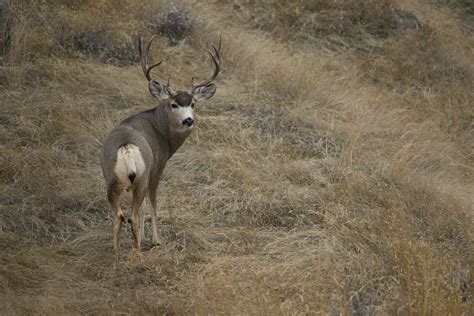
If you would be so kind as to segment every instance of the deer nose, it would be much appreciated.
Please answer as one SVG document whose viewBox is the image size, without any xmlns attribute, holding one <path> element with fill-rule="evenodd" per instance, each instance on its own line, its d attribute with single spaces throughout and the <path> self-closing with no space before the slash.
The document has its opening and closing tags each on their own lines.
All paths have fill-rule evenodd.
<svg viewBox="0 0 474 316">
<path fill-rule="evenodd" d="M 187 118 L 184 120 L 183 120 L 182 124 L 183 122 L 183 125 L 190 127 L 192 126 L 194 122 L 193 118 L 189 117 Z"/>
</svg>

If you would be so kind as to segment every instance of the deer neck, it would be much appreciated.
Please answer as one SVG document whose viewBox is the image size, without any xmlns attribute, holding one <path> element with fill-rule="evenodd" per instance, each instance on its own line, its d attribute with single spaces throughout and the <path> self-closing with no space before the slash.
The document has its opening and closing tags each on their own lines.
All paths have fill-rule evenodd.
<svg viewBox="0 0 474 316">
<path fill-rule="evenodd" d="M 169 157 L 171 157 L 176 151 L 184 142 L 191 132 L 191 130 L 183 132 L 171 132 L 169 135 L 168 141 L 170 153 L 169 152 Z"/>
</svg>

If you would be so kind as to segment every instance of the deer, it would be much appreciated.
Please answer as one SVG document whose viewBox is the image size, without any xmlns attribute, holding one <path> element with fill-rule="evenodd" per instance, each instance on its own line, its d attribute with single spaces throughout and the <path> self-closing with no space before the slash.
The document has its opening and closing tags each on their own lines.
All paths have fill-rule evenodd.
<svg viewBox="0 0 474 316">
<path fill-rule="evenodd" d="M 163 60 L 154 64 L 149 65 L 149 51 L 154 38 L 154 35 L 145 48 L 141 35 L 138 40 L 138 50 L 140 63 L 145 77 L 148 81 L 148 86 L 151 96 L 158 99 L 158 106 L 125 118 L 120 124 L 113 128 L 104 141 L 100 157 L 100 163 L 105 180 L 108 200 L 114 217 L 113 222 L 114 246 L 116 262 L 119 258 L 120 252 L 120 238 L 122 223 L 128 222 L 131 228 L 132 236 L 132 253 L 141 257 L 140 248 L 141 240 L 145 238 L 144 226 L 145 218 L 144 210 L 142 206 L 147 195 L 152 208 L 151 216 L 152 234 L 152 241 L 155 245 L 159 243 L 156 218 L 157 208 L 156 193 L 160 179 L 167 162 L 180 147 L 191 133 L 195 124 L 194 115 L 195 103 L 210 99 L 216 91 L 216 86 L 213 82 L 220 72 L 220 59 L 221 38 L 217 47 L 211 41 L 207 50 L 213 65 L 212 75 L 207 80 L 194 85 L 194 76 L 191 80 L 191 90 L 174 91 L 169 83 L 165 84 L 153 79 L 151 75 L 151 71 L 162 64 Z M 132 190 L 131 216 L 127 221 L 121 208 L 121 202 L 124 192 Z"/>
</svg>

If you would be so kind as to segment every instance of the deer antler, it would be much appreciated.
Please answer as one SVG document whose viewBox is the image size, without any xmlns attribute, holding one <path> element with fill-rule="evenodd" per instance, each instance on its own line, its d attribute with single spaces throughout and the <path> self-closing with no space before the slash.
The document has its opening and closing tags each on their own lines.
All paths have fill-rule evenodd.
<svg viewBox="0 0 474 316">
<path fill-rule="evenodd" d="M 220 56 L 221 42 L 221 38 L 220 36 L 218 47 L 217 47 L 211 42 L 210 41 L 210 45 L 214 52 L 213 51 L 212 53 L 210 49 L 206 49 L 209 54 L 214 65 L 214 69 L 212 74 L 209 79 L 201 83 L 196 85 L 192 83 L 192 89 L 193 91 L 198 88 L 204 86 L 209 85 L 217 76 L 220 70 Z"/>
<path fill-rule="evenodd" d="M 140 61 L 144 74 L 148 81 L 152 81 L 153 80 L 150 75 L 152 69 L 155 67 L 159 66 L 163 61 L 163 60 L 150 66 L 148 64 L 148 60 L 149 50 L 153 40 L 154 40 L 155 36 L 152 37 L 147 46 L 145 50 L 143 50 L 143 39 L 140 35 L 138 46 Z"/>
</svg>

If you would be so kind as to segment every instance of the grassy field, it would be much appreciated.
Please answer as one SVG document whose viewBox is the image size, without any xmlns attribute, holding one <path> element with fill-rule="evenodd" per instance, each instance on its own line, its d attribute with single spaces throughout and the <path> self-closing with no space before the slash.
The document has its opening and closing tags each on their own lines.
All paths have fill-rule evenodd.
<svg viewBox="0 0 474 316">
<path fill-rule="evenodd" d="M 473 8 L 469 1 L 385 0 L 252 1 L 248 0 L 178 1 L 173 4 L 163 0 L 41 0 L 0 1 L 1 52 L 0 87 L 0 314 L 191 314 L 270 315 L 316 314 L 349 315 L 397 314 L 406 315 L 470 315 L 474 309 L 474 31 Z M 216 96 L 196 108 L 197 126 L 188 140 L 170 160 L 158 190 L 160 247 L 151 246 L 151 228 L 147 222 L 142 263 L 127 262 L 127 254 L 131 249 L 131 233 L 127 227 L 122 235 L 123 263 L 114 270 L 112 222 L 99 163 L 100 147 L 110 129 L 125 117 L 155 106 L 138 63 L 136 43 L 139 33 L 148 38 L 158 33 L 151 55 L 165 61 L 156 75 L 178 89 L 188 88 L 191 77 L 204 78 L 211 68 L 204 50 L 207 39 L 223 38 L 223 58 Z"/>
</svg>

